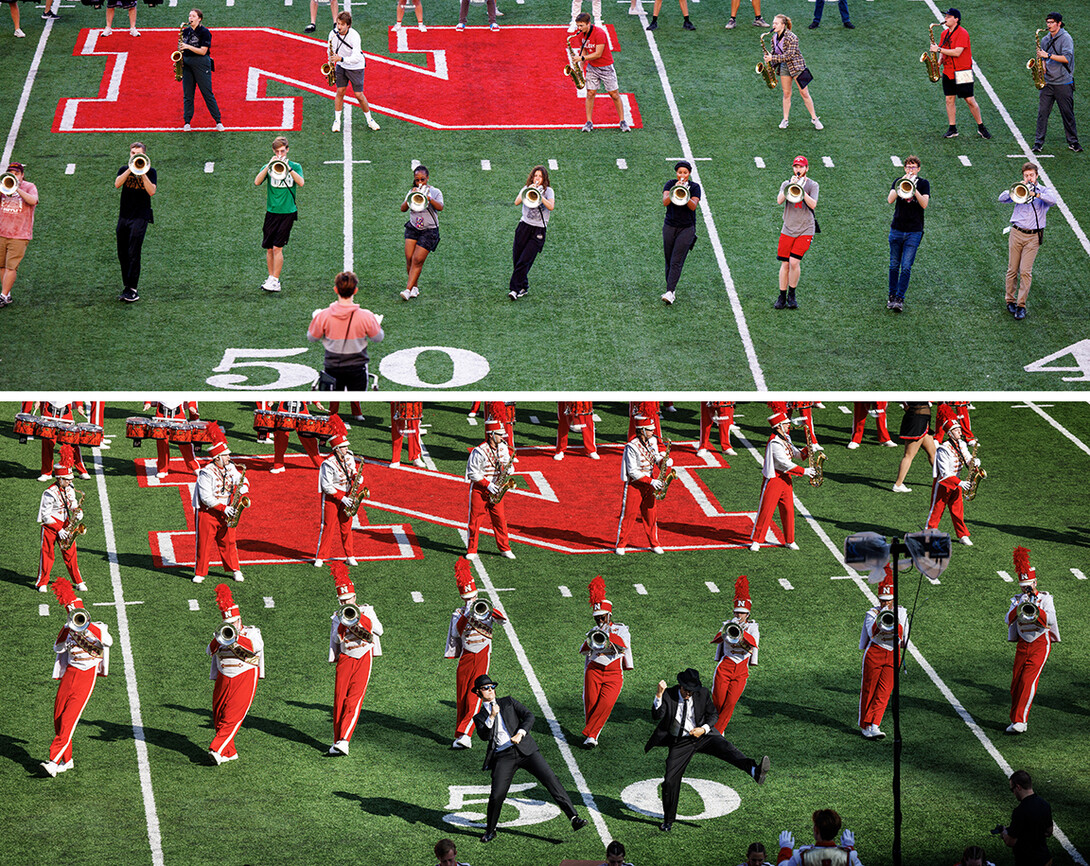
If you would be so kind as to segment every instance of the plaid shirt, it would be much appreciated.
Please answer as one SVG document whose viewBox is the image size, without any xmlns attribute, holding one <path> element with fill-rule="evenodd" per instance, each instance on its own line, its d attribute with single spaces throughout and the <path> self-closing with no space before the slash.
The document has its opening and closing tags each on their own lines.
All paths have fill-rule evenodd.
<svg viewBox="0 0 1090 866">
<path fill-rule="evenodd" d="M 798 38 L 791 30 L 785 30 L 782 35 L 773 39 L 773 51 L 777 40 L 780 44 L 782 53 L 771 53 L 771 64 L 780 67 L 777 71 L 780 75 L 787 74 L 793 78 L 798 76 L 807 67 L 798 47 Z M 782 69 L 782 64 L 786 64 L 786 70 Z"/>
</svg>

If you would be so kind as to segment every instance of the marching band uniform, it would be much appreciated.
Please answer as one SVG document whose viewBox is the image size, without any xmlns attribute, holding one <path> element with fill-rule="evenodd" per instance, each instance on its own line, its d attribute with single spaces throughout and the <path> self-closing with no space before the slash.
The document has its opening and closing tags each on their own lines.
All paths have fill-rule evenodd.
<svg viewBox="0 0 1090 866">
<path fill-rule="evenodd" d="M 382 655 L 378 637 L 384 631 L 371 605 L 359 605 L 359 620 L 349 626 L 343 623 L 338 612 L 332 616 L 329 661 L 336 664 L 334 703 L 333 707 L 334 727 L 334 742 L 328 753 L 333 756 L 348 755 L 350 744 L 370 677 L 373 656 Z M 344 565 L 336 562 L 329 566 L 335 580 L 338 600 L 342 606 L 348 604 L 357 605 L 355 588 Z M 366 639 L 361 632 L 370 632 L 372 639 Z"/>
<path fill-rule="evenodd" d="M 235 528 L 226 525 L 233 489 L 239 484 L 239 494 L 245 494 L 250 487 L 230 460 L 230 452 L 223 434 L 216 422 L 210 422 L 215 440 L 208 451 L 212 460 L 198 471 L 192 502 L 195 517 L 197 542 L 195 571 L 193 582 L 202 583 L 208 573 L 213 544 L 217 545 L 224 567 L 231 570 L 236 581 L 243 581 L 237 552 Z"/>
<path fill-rule="evenodd" d="M 467 551 L 466 558 L 477 557 L 479 531 L 487 510 L 494 532 L 498 549 L 507 558 L 514 559 L 515 555 L 510 546 L 503 502 L 490 502 L 490 495 L 497 493 L 512 460 L 507 443 L 503 441 L 503 423 L 493 418 L 486 423 L 486 441 L 475 447 L 468 458 L 465 478 L 470 484 Z"/>
<path fill-rule="evenodd" d="M 1012 599 L 1006 618 L 1008 626 L 1008 641 L 1017 643 L 1012 679 L 1010 723 L 1007 733 L 1024 733 L 1027 729 L 1027 718 L 1036 692 L 1037 684 L 1050 651 L 1051 643 L 1060 641 L 1053 597 L 1050 593 L 1038 590 L 1035 569 L 1029 566 L 1029 550 L 1020 546 L 1014 550 L 1014 563 L 1022 593 Z M 1026 622 L 1019 614 L 1019 607 L 1026 602 L 1037 604 L 1038 612 L 1034 619 Z"/>
<path fill-rule="evenodd" d="M 886 735 L 879 727 L 893 689 L 894 665 L 900 663 L 900 652 L 894 653 L 894 643 L 899 643 L 900 649 L 904 649 L 908 642 L 907 612 L 903 606 L 897 606 L 897 639 L 892 632 L 881 629 L 878 618 L 883 609 L 892 609 L 893 589 L 892 568 L 887 564 L 885 577 L 878 590 L 879 605 L 871 608 L 866 612 L 861 632 L 859 648 L 864 651 L 862 667 L 858 723 L 864 737 L 868 739 L 880 739 Z"/>
<path fill-rule="evenodd" d="M 850 450 L 855 450 L 861 444 L 868 415 L 875 417 L 879 444 L 888 447 L 896 447 L 890 436 L 887 425 L 886 412 L 887 402 L 877 401 L 879 402 L 853 402 L 853 428 L 851 440 L 846 447 Z"/>
<path fill-rule="evenodd" d="M 837 866 L 863 866 L 854 847 L 854 833 L 850 838 L 850 843 L 846 842 L 838 847 L 834 841 L 818 841 L 812 845 L 803 845 L 795 849 L 793 835 L 784 830 L 780 837 L 781 846 L 777 859 L 777 866 L 811 866 L 811 864 L 837 864 Z M 847 839 L 849 831 L 845 830 L 841 840 Z"/>
<path fill-rule="evenodd" d="M 635 437 L 640 420 L 646 420 L 653 424 L 655 438 L 658 442 L 662 440 L 660 406 L 659 401 L 629 401 L 629 424 L 627 436 L 629 440 Z"/>
<path fill-rule="evenodd" d="M 962 435 L 969 447 L 972 447 L 976 442 L 971 429 L 969 411 L 970 401 L 950 401 L 946 404 L 949 405 L 956 415 L 957 420 L 962 431 Z M 935 437 L 937 443 L 943 441 L 943 432 L 941 429 Z"/>
<path fill-rule="evenodd" d="M 87 418 L 87 414 L 82 403 L 53 403 L 45 401 L 36 404 L 40 417 L 55 419 L 67 425 L 75 424 L 73 406 L 78 407 L 79 411 Z M 51 480 L 54 454 L 54 439 L 41 437 L 41 473 L 37 480 L 44 482 Z M 85 465 L 79 444 L 73 446 L 75 471 L 79 472 L 82 479 L 87 480 L 90 476 Z"/>
<path fill-rule="evenodd" d="M 332 551 L 335 526 L 339 532 L 347 564 L 353 566 L 358 564 L 355 558 L 352 528 L 354 518 L 349 515 L 344 501 L 351 491 L 357 471 L 362 473 L 362 467 L 350 451 L 346 428 L 338 415 L 332 415 L 335 433 L 328 441 L 334 452 L 321 463 L 318 479 L 318 487 L 321 498 L 321 521 L 314 566 L 321 567 Z M 368 521 L 366 510 L 361 506 L 357 511 L 356 516 L 360 523 L 366 525 Z"/>
<path fill-rule="evenodd" d="M 589 636 L 582 644 L 579 652 L 585 656 L 585 666 L 583 699 L 585 715 L 585 726 L 582 732 L 586 738 L 583 745 L 591 749 L 598 745 L 598 738 L 614 707 L 623 686 L 625 670 L 632 670 L 634 666 L 632 655 L 630 631 L 626 625 L 612 621 L 612 603 L 605 598 L 605 585 L 602 576 L 597 576 L 589 586 L 591 608 L 596 627 L 608 633 L 609 645 L 601 652 L 590 647 Z"/>
<path fill-rule="evenodd" d="M 484 417 L 487 428 L 488 421 L 496 421 L 501 424 L 505 437 L 506 443 L 512 457 L 517 461 L 513 432 L 515 419 L 515 412 L 516 404 L 512 401 L 486 401 L 484 405 Z"/>
<path fill-rule="evenodd" d="M 794 508 L 791 476 L 814 476 L 814 469 L 793 464 L 792 459 L 808 459 L 809 448 L 798 449 L 789 439 L 789 419 L 784 409 L 776 409 L 768 421 L 774 429 L 767 443 L 762 471 L 763 481 L 750 547 L 750 551 L 758 551 L 771 525 L 774 511 L 778 508 L 786 544 L 792 550 L 798 549 L 794 536 Z"/>
<path fill-rule="evenodd" d="M 640 496 L 639 510 L 652 551 L 660 555 L 665 551 L 659 544 L 655 491 L 662 489 L 663 481 L 659 478 L 652 478 L 651 474 L 653 466 L 660 466 L 660 477 L 673 462 L 658 450 L 657 440 L 653 434 L 654 425 L 649 419 L 645 418 L 638 423 L 636 436 L 627 443 L 623 453 L 621 478 L 624 483 L 615 549 L 616 554 L 624 555 L 628 537 L 635 523 L 637 513 L 633 504 L 629 500 L 629 494 L 634 489 Z"/>
<path fill-rule="evenodd" d="M 787 404 L 789 408 L 792 412 L 797 411 L 802 420 L 807 432 L 807 436 L 806 441 L 819 445 L 813 421 L 812 409 L 819 404 L 815 401 L 808 402 L 802 401 L 792 401 Z"/>
<path fill-rule="evenodd" d="M 940 433 L 951 433 L 947 440 L 936 446 L 933 473 L 931 507 L 926 526 L 931 529 L 937 529 L 944 511 L 949 506 L 952 522 L 959 541 L 968 546 L 972 546 L 969 531 L 964 520 L 964 510 L 963 491 L 970 489 L 970 482 L 961 480 L 959 476 L 962 468 L 974 462 L 960 433 L 960 426 L 951 407 L 946 404 L 940 404 L 937 415 Z M 959 432 L 957 436 L 951 434 L 955 427 Z"/>
<path fill-rule="evenodd" d="M 207 654 L 212 657 L 210 677 L 215 683 L 213 694 L 212 721 L 215 733 L 209 748 L 210 757 L 218 765 L 238 758 L 234 739 L 253 701 L 258 680 L 266 676 L 263 639 L 257 626 L 242 626 L 240 610 L 233 600 L 230 589 L 225 583 L 216 586 L 217 602 L 225 622 L 231 624 L 237 631 L 237 639 L 232 646 L 223 646 L 216 635 L 208 645 Z"/>
<path fill-rule="evenodd" d="M 40 559 L 36 587 L 41 592 L 46 592 L 55 558 L 55 544 L 66 539 L 60 533 L 66 533 L 65 527 L 70 517 L 77 525 L 82 519 L 83 513 L 79 506 L 72 483 L 73 476 L 71 447 L 66 445 L 61 448 L 61 463 L 53 468 L 57 481 L 43 491 L 37 520 L 41 527 Z M 62 548 L 62 558 L 72 581 L 81 592 L 87 590 L 79 569 L 77 555 L 77 546 L 74 541 L 66 550 Z"/>
<path fill-rule="evenodd" d="M 554 460 L 562 460 L 567 447 L 569 429 L 581 431 L 585 451 L 591 459 L 598 460 L 599 456 L 596 448 L 593 412 L 593 403 L 589 401 L 560 401 L 557 405 L 557 416 L 558 420 L 556 445 Z"/>
<path fill-rule="evenodd" d="M 730 444 L 730 429 L 733 424 L 735 403 L 731 401 L 702 401 L 700 405 L 700 434 L 697 453 L 702 456 L 710 449 L 710 438 L 713 425 L 718 427 L 720 446 L 724 453 L 731 456 L 737 454 Z"/>
<path fill-rule="evenodd" d="M 54 712 L 55 736 L 50 746 L 48 760 L 39 765 L 52 777 L 73 768 L 72 740 L 75 728 L 92 694 L 98 676 L 107 676 L 109 669 L 109 649 L 113 641 L 106 624 L 102 622 L 90 622 L 82 633 L 77 632 L 69 622 L 60 631 L 54 645 L 56 657 L 52 678 L 60 681 L 55 701 Z M 85 610 L 82 601 L 76 597 L 71 584 L 62 577 L 54 585 L 54 592 L 60 604 L 71 614 L 76 610 Z"/>
<path fill-rule="evenodd" d="M 472 748 L 473 718 L 480 709 L 481 701 L 473 688 L 476 678 L 488 673 L 494 626 L 506 622 L 506 616 L 496 607 L 482 619 L 470 617 L 472 602 L 477 598 L 478 591 L 467 559 L 459 558 L 455 564 L 456 580 L 459 593 L 465 604 L 452 613 L 447 639 L 445 658 L 458 658 L 456 678 L 456 738 L 450 747 L 455 750 Z"/>
<path fill-rule="evenodd" d="M 391 402 L 391 423 L 390 427 L 392 444 L 391 466 L 400 464 L 403 440 L 407 445 L 408 459 L 419 468 L 425 466 L 422 456 L 421 426 L 423 402 L 419 401 Z"/>
<path fill-rule="evenodd" d="M 154 403 L 148 402 L 143 406 L 146 411 L 154 404 L 155 410 L 155 418 L 168 419 L 182 421 L 199 419 L 197 402 L 192 400 L 177 404 L 167 404 L 160 401 Z M 170 450 L 170 444 L 168 440 L 156 439 L 157 456 L 156 467 L 158 478 L 165 478 L 169 472 Z M 187 442 L 179 442 L 178 447 L 186 467 L 190 471 L 196 473 L 199 467 L 192 444 Z"/>
<path fill-rule="evenodd" d="M 713 682 L 712 699 L 719 714 L 714 727 L 722 734 L 730 720 L 737 702 L 744 690 L 748 677 L 750 665 L 758 664 L 759 628 L 757 622 L 748 619 L 752 604 L 747 577 L 743 575 L 738 578 L 735 585 L 734 611 L 736 615 L 722 627 L 711 642 L 716 645 L 715 657 L 716 667 Z M 737 644 L 726 639 L 727 626 L 736 623 L 743 630 Z"/>
<path fill-rule="evenodd" d="M 273 466 L 269 473 L 276 474 L 286 472 L 285 459 L 289 438 L 289 432 L 285 430 L 273 430 L 274 454 Z M 319 467 L 322 462 L 317 439 L 312 437 L 303 436 L 297 433 L 297 438 L 310 459 L 313 467 Z M 306 401 L 280 401 L 275 411 L 309 414 Z"/>
</svg>

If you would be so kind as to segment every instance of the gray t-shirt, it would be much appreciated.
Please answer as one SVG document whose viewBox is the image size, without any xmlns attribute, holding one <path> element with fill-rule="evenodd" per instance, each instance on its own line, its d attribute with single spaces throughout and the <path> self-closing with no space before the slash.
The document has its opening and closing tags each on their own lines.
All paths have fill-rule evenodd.
<svg viewBox="0 0 1090 866">
<path fill-rule="evenodd" d="M 417 212 L 409 211 L 409 225 L 418 230 L 438 229 L 437 211 L 429 204 L 425 211 Z M 436 187 L 428 186 L 425 191 L 429 198 L 441 205 L 444 204 L 441 191 Z"/>
<path fill-rule="evenodd" d="M 814 213 L 804 201 L 793 203 L 785 201 L 782 234 L 791 237 L 797 237 L 805 235 L 813 235 L 815 231 L 815 220 Z M 806 195 L 817 201 L 819 190 L 819 183 L 807 177 L 803 182 L 803 188 Z M 780 192 L 785 193 L 787 187 L 791 181 L 784 181 L 781 185 Z"/>
<path fill-rule="evenodd" d="M 1073 39 L 1065 28 L 1061 28 L 1054 39 L 1050 34 L 1045 34 L 1041 40 L 1041 48 L 1052 55 L 1064 55 L 1068 60 L 1067 64 L 1049 59 L 1045 59 L 1045 73 L 1046 83 L 1065 85 L 1073 82 Z"/>
<path fill-rule="evenodd" d="M 521 221 L 529 224 L 535 226 L 547 227 L 551 214 L 551 210 L 541 204 L 536 207 L 531 207 L 526 204 L 524 195 L 522 206 L 522 212 Z M 543 200 L 555 201 L 554 191 L 550 186 L 544 189 Z"/>
</svg>

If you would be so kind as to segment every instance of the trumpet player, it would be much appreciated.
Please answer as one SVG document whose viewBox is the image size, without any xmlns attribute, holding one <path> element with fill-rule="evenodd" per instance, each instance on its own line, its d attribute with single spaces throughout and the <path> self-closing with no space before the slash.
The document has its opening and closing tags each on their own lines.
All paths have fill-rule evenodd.
<svg viewBox="0 0 1090 866">
<path fill-rule="evenodd" d="M 269 292 L 281 292 L 280 276 L 284 262 L 283 249 L 289 241 L 293 224 L 298 218 L 296 189 L 305 186 L 301 164 L 288 160 L 289 142 L 284 136 L 276 136 L 272 143 L 273 156 L 259 171 L 255 178 L 255 187 L 267 182 L 267 203 L 263 231 L 262 247 L 266 252 L 268 276 L 260 288 Z M 287 170 L 283 172 L 271 172 L 273 164 L 284 164 Z"/>
<path fill-rule="evenodd" d="M 354 556 L 353 531 L 353 516 L 348 513 L 348 499 L 355 488 L 362 484 L 362 462 L 358 463 L 351 451 L 346 428 L 339 416 L 335 415 L 330 417 L 335 431 L 329 442 L 332 452 L 321 464 L 318 476 L 318 485 L 321 501 L 321 519 L 317 549 L 314 563 L 315 567 L 321 567 L 332 551 L 335 526 L 339 531 L 347 565 L 355 567 L 358 563 Z M 361 524 L 368 524 L 365 508 L 359 507 L 356 516 Z"/>
<path fill-rule="evenodd" d="M 629 628 L 622 623 L 614 622 L 612 616 L 613 605 L 605 596 L 606 592 L 604 579 L 597 575 L 588 587 L 594 629 L 589 632 L 580 649 L 585 658 L 583 699 L 585 716 L 585 726 L 582 732 L 585 737 L 583 745 L 587 749 L 597 747 L 599 737 L 615 705 L 623 686 L 625 671 L 634 669 Z M 603 635 L 606 639 L 603 645 L 600 639 Z"/>
<path fill-rule="evenodd" d="M 894 666 L 900 663 L 900 653 L 907 646 L 908 638 L 907 610 L 902 606 L 893 612 L 893 579 L 892 568 L 887 562 L 885 575 L 878 589 L 878 605 L 869 609 L 864 617 L 859 646 L 863 653 L 858 721 L 863 737 L 869 739 L 880 739 L 886 737 L 880 727 L 893 687 Z"/>
<path fill-rule="evenodd" d="M 365 56 L 362 51 L 360 34 L 352 26 L 352 14 L 346 10 L 339 13 L 327 39 L 328 61 L 335 64 L 335 77 L 336 91 L 334 99 L 335 115 L 332 131 L 339 132 L 341 128 L 343 105 L 347 88 L 350 83 L 364 112 L 364 116 L 370 129 L 377 131 L 381 127 L 372 116 L 370 107 L 364 92 Z"/>
<path fill-rule="evenodd" d="M 372 606 L 358 604 L 354 585 L 345 566 L 337 561 L 330 565 L 340 608 L 332 617 L 330 639 L 329 662 L 336 665 L 333 713 L 334 725 L 334 741 L 327 753 L 332 756 L 348 755 L 351 741 L 369 681 L 373 657 L 381 654 L 381 649 L 376 637 L 384 632 Z M 345 610 L 350 605 L 355 611 Z"/>
<path fill-rule="evenodd" d="M 686 257 L 696 243 L 696 225 L 695 212 L 702 195 L 700 184 L 690 179 L 692 167 L 688 161 L 680 160 L 674 165 L 676 177 L 666 182 L 663 189 L 662 201 L 665 209 L 663 232 L 666 290 L 661 299 L 668 305 L 673 305 L 676 295 L 676 289 Z"/>
<path fill-rule="evenodd" d="M 98 677 L 109 675 L 109 650 L 113 641 L 105 622 L 93 622 L 68 581 L 62 578 L 54 584 L 53 590 L 58 602 L 68 613 L 69 619 L 58 635 L 54 647 L 56 658 L 52 676 L 59 682 L 54 708 L 54 722 L 55 736 L 50 745 L 48 759 L 39 765 L 48 776 L 53 777 L 74 768 L 72 741 L 75 728 L 92 694 Z"/>
<path fill-rule="evenodd" d="M 24 179 L 25 166 L 18 162 L 10 162 L 6 171 L 13 181 L 10 193 L 6 191 L 7 187 L 0 189 L 0 308 L 12 303 L 12 291 L 16 278 L 16 272 L 24 257 L 29 242 L 33 237 L 34 212 L 39 200 L 37 187 Z M 16 10 L 16 3 L 11 3 L 11 9 Z"/>
<path fill-rule="evenodd" d="M 217 131 L 224 131 L 220 110 L 212 89 L 212 73 L 214 69 L 214 62 L 210 54 L 212 39 L 209 29 L 203 26 L 203 12 L 199 9 L 195 8 L 190 10 L 188 17 L 188 25 L 182 29 L 178 47 L 182 54 L 183 112 L 184 131 L 190 131 L 194 110 L 194 99 L 195 89 L 199 88 L 208 111 L 215 123 Z"/>
<path fill-rule="evenodd" d="M 77 547 L 74 541 L 68 546 L 63 546 L 70 540 L 70 534 L 83 518 L 83 512 L 77 499 L 73 484 L 73 472 L 74 456 L 72 446 L 65 445 L 60 448 L 60 461 L 53 469 L 54 483 L 43 491 L 37 520 L 41 527 L 40 559 L 36 587 L 42 593 L 47 591 L 55 558 L 55 546 L 60 542 L 62 558 L 71 580 L 81 592 L 88 590 L 79 569 Z"/>
<path fill-rule="evenodd" d="M 924 233 L 924 212 L 929 203 L 930 189 L 928 180 L 919 176 L 921 162 L 919 156 L 911 155 L 904 159 L 904 176 L 894 181 L 886 200 L 895 207 L 889 235 L 890 256 L 889 285 L 887 308 L 896 312 L 903 312 L 905 298 L 914 260 Z"/>
<path fill-rule="evenodd" d="M 211 461 L 199 469 L 193 492 L 193 505 L 196 527 L 196 559 L 193 583 L 202 583 L 208 574 L 213 545 L 218 548 L 224 567 L 232 572 L 233 580 L 241 582 L 244 578 L 238 559 L 235 528 L 227 522 L 236 515 L 236 507 L 231 504 L 234 492 L 245 495 L 250 487 L 230 459 L 230 452 L 224 435 L 216 422 L 211 422 L 214 440 L 209 449 Z"/>
<path fill-rule="evenodd" d="M 1053 597 L 1050 593 L 1038 590 L 1036 572 L 1029 564 L 1029 549 L 1019 546 L 1013 552 L 1014 567 L 1022 593 L 1013 597 L 1006 617 L 1009 641 L 1017 644 L 1011 687 L 1010 725 L 1005 729 L 1008 734 L 1019 734 L 1027 731 L 1027 721 L 1042 670 L 1049 654 L 1051 643 L 1060 641 Z"/>
<path fill-rule="evenodd" d="M 467 549 L 465 556 L 468 560 L 478 557 L 478 542 L 481 524 L 487 511 L 495 536 L 497 546 L 502 555 L 509 559 L 515 559 L 515 554 L 511 549 L 502 499 L 491 499 L 501 493 L 501 486 L 508 477 L 513 459 L 505 439 L 504 423 L 496 418 L 489 418 L 486 423 L 485 441 L 472 450 L 468 459 L 465 477 L 470 484 Z"/>
<path fill-rule="evenodd" d="M 980 460 L 971 456 L 962 436 L 962 431 L 953 408 L 943 402 L 937 409 L 937 422 L 939 430 L 946 440 L 936 446 L 933 464 L 933 475 L 931 508 L 926 526 L 930 529 L 937 529 L 945 508 L 949 507 L 954 529 L 960 542 L 968 547 L 973 545 L 964 517 L 963 492 L 970 490 L 970 481 L 960 479 L 960 470 L 966 466 L 980 467 Z"/>
<path fill-rule="evenodd" d="M 1027 314 L 1027 302 L 1032 280 L 1032 268 L 1043 240 L 1047 217 L 1047 210 L 1057 202 L 1055 191 L 1044 185 L 1038 184 L 1038 168 L 1033 162 L 1025 162 L 1022 167 L 1023 184 L 1026 189 L 1027 197 L 1012 198 L 1011 190 L 1003 190 L 997 199 L 1001 203 L 1014 203 L 1010 224 L 1008 247 L 1009 258 L 1005 286 L 1005 296 L 1007 311 L 1017 320 L 1023 320 Z"/>
<path fill-rule="evenodd" d="M 400 207 L 402 214 L 410 210 L 409 197 L 416 192 L 422 192 L 427 202 L 422 210 L 412 210 L 405 226 L 405 253 L 407 276 L 407 286 L 399 295 L 406 301 L 419 296 L 418 280 L 428 254 L 437 248 L 440 238 L 437 214 L 445 208 L 441 190 L 430 185 L 428 168 L 421 164 L 413 170 L 413 188 Z"/>
<path fill-rule="evenodd" d="M 235 737 L 254 699 L 258 679 L 265 679 L 265 663 L 263 639 L 259 627 L 242 625 L 240 609 L 234 601 L 230 587 L 220 583 L 216 588 L 216 600 L 222 616 L 223 625 L 215 633 L 205 652 L 212 657 L 210 678 L 215 682 L 212 707 L 212 724 L 215 732 L 209 748 L 209 756 L 217 766 L 238 759 Z"/>
<path fill-rule="evenodd" d="M 550 216 L 555 206 L 555 194 L 549 183 L 548 171 L 542 164 L 533 168 L 523 189 L 517 194 L 514 204 L 521 207 L 521 217 L 515 232 L 512 255 L 513 268 L 508 295 L 512 301 L 525 297 L 528 292 L 528 273 L 544 245 Z M 536 204 L 530 205 L 530 197 L 536 198 Z"/>
<path fill-rule="evenodd" d="M 154 222 L 150 199 L 156 193 L 157 171 L 147 163 L 147 149 L 143 142 L 132 142 L 129 151 L 129 162 L 119 169 L 115 181 L 115 188 L 121 190 L 118 222 L 116 229 L 117 249 L 123 288 L 119 298 L 121 302 L 131 303 L 139 300 L 138 287 L 141 265 L 141 255 L 148 224 Z M 134 173 L 133 166 L 141 163 L 136 156 L 144 157 L 146 169 L 143 173 Z M 135 14 L 135 0 L 132 7 Z"/>
<path fill-rule="evenodd" d="M 796 291 L 801 275 L 801 260 L 809 249 L 817 229 L 815 213 L 819 192 L 819 184 L 808 177 L 808 159 L 800 154 L 793 161 L 793 177 L 782 183 L 777 198 L 777 204 L 784 206 L 783 221 L 778 243 L 777 258 L 781 263 L 779 274 L 779 295 L 773 305 L 774 309 L 797 309 Z M 793 195 L 788 199 L 789 186 Z"/>
<path fill-rule="evenodd" d="M 744 574 L 736 580 L 734 594 L 733 618 L 723 624 L 710 643 L 716 644 L 712 699 L 719 716 L 714 726 L 722 735 L 731 718 L 735 707 L 743 692 L 748 678 L 750 666 L 758 663 L 759 630 L 758 623 L 750 619 L 752 600 L 750 596 L 748 578 Z"/>
<path fill-rule="evenodd" d="M 815 470 L 809 466 L 805 467 L 794 464 L 792 459 L 808 459 L 810 448 L 798 449 L 790 440 L 790 422 L 785 404 L 772 404 L 775 408 L 768 419 L 772 432 L 767 443 L 762 470 L 763 480 L 753 532 L 751 538 L 750 550 L 756 552 L 764 541 L 771 526 L 774 513 L 778 508 L 783 529 L 785 544 L 789 549 L 798 550 L 794 532 L 794 508 L 792 484 L 792 476 L 814 477 Z"/>
<path fill-rule="evenodd" d="M 1052 12 L 1046 16 L 1047 35 L 1038 43 L 1035 58 L 1044 60 L 1044 85 L 1040 92 L 1034 144 L 1032 149 L 1034 153 L 1042 153 L 1049 117 L 1053 104 L 1058 104 L 1065 135 L 1070 150 L 1077 153 L 1083 150 L 1079 142 L 1073 104 L 1074 82 L 1072 67 L 1074 46 L 1072 37 L 1064 26 L 1062 13 Z"/>
<path fill-rule="evenodd" d="M 659 477 L 652 477 L 653 469 L 657 467 L 661 475 L 665 474 L 674 461 L 658 450 L 658 441 L 655 435 L 655 426 L 651 419 L 645 417 L 636 422 L 636 434 L 625 446 L 622 459 L 621 476 L 623 483 L 622 499 L 615 548 L 615 554 L 625 555 L 628 538 L 635 524 L 637 509 L 635 499 L 639 497 L 638 508 L 652 551 L 657 554 L 663 554 L 664 550 L 659 543 L 656 508 L 657 502 L 655 492 L 664 488 L 664 481 Z"/>
</svg>

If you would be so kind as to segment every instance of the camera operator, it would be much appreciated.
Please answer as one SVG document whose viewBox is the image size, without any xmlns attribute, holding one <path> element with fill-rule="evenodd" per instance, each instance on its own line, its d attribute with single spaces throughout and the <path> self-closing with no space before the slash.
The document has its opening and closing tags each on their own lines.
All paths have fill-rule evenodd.
<svg viewBox="0 0 1090 866">
<path fill-rule="evenodd" d="M 1000 836 L 1005 844 L 1013 850 L 1015 866 L 1047 866 L 1053 861 L 1048 849 L 1047 839 L 1053 832 L 1051 807 L 1042 797 L 1034 792 L 1030 775 L 1024 769 L 1011 774 L 1009 781 L 1010 790 L 1020 802 L 1013 811 L 1009 827 L 998 826 L 993 832 Z"/>
</svg>

